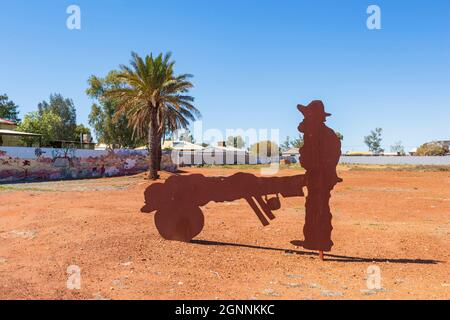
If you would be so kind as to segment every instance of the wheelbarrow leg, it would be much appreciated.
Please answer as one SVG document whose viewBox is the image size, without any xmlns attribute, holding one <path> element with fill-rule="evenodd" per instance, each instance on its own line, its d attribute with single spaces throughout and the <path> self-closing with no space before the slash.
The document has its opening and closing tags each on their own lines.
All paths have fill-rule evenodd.
<svg viewBox="0 0 450 320">
<path fill-rule="evenodd" d="M 319 251 L 319 257 L 321 261 L 324 261 L 324 255 L 323 251 Z"/>
</svg>

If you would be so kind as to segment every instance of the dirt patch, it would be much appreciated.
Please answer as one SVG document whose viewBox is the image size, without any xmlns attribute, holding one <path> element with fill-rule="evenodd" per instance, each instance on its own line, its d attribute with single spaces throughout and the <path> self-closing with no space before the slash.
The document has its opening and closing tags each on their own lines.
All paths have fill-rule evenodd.
<svg viewBox="0 0 450 320">
<path fill-rule="evenodd" d="M 449 299 L 450 215 L 450 172 L 355 170 L 340 168 L 339 174 L 344 180 L 333 192 L 332 200 L 334 248 L 322 263 L 315 253 L 299 247 L 304 219 L 304 198 L 282 199 L 282 209 L 275 212 L 277 217 L 268 227 L 262 227 L 244 200 L 228 203 L 209 203 L 202 209 L 205 215 L 205 229 L 192 243 L 167 242 L 161 239 L 153 223 L 153 214 L 140 214 L 145 189 L 150 183 L 143 174 L 129 177 L 92 180 L 53 182 L 3 186 L 0 191 L 0 299 L 129 299 L 408 299 Z M 81 273 L 81 290 L 67 290 L 68 266 L 79 266 Z M 201 173 L 207 175 L 232 175 L 237 170 L 217 167 L 184 169 L 188 173 Z M 369 266 L 379 266 L 381 274 L 381 290 L 367 287 Z M 280 175 L 294 175 L 301 171 L 291 168 L 281 170 Z M 259 174 L 257 168 L 238 170 Z"/>
</svg>

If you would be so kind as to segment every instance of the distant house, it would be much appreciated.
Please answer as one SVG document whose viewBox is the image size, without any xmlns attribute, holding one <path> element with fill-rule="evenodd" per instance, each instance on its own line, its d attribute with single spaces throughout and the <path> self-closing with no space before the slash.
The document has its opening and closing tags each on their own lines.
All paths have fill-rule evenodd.
<svg viewBox="0 0 450 320">
<path fill-rule="evenodd" d="M 0 146 L 12 147 L 17 146 L 25 146 L 24 142 L 23 142 L 22 138 L 30 138 L 32 137 L 37 138 L 36 141 L 39 141 L 41 134 L 29 133 L 17 131 L 17 125 L 15 122 L 1 118 L 0 119 Z"/>
<path fill-rule="evenodd" d="M 291 148 L 282 152 L 281 160 L 286 160 L 290 163 L 298 163 L 300 155 L 299 148 Z"/>
<path fill-rule="evenodd" d="M 172 141 L 168 140 L 163 142 L 162 149 L 165 150 L 188 151 L 194 151 L 201 150 L 205 149 L 202 146 L 198 145 L 185 141 Z"/>
<path fill-rule="evenodd" d="M 162 149 L 171 152 L 173 162 L 179 165 L 203 165 L 205 164 L 210 165 L 214 164 L 218 165 L 223 164 L 244 164 L 249 162 L 249 156 L 247 150 L 231 147 L 227 147 L 220 141 L 217 146 L 209 146 L 205 147 L 192 143 L 184 141 L 165 141 L 162 145 Z"/>
<path fill-rule="evenodd" d="M 413 148 L 408 152 L 410 156 L 413 156 L 417 155 L 417 149 L 419 148 Z"/>
<path fill-rule="evenodd" d="M 219 141 L 216 146 L 209 146 L 203 149 L 203 158 L 205 164 L 249 164 L 249 156 L 248 152 L 244 149 L 237 148 L 230 146 L 227 147 L 225 141 Z"/>
<path fill-rule="evenodd" d="M 17 126 L 15 122 L 1 118 L 0 119 L 0 129 L 5 129 L 14 130 Z"/>
</svg>

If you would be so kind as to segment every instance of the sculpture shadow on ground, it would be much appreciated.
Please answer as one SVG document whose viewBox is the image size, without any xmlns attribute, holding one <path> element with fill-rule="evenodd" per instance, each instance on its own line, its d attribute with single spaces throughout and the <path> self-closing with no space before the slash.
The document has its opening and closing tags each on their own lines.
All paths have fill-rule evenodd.
<svg viewBox="0 0 450 320">
<path fill-rule="evenodd" d="M 443 261 L 428 259 L 419 259 L 397 258 L 378 258 L 358 257 L 341 255 L 331 254 L 324 254 L 326 261 L 336 262 L 359 263 L 387 263 L 410 264 L 434 264 L 443 263 Z M 295 255 L 310 256 L 317 256 L 320 254 L 314 252 L 279 248 L 244 244 L 221 242 L 217 241 L 199 240 L 192 240 L 191 243 L 199 245 L 220 246 L 228 246 L 262 250 L 277 251 Z M 296 246 L 301 246 L 304 241 L 294 240 L 290 243 Z"/>
</svg>

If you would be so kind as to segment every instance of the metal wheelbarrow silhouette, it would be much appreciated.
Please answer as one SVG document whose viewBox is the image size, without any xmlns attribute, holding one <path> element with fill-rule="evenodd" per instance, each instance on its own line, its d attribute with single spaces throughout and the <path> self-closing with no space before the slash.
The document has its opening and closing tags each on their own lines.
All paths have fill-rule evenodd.
<svg viewBox="0 0 450 320">
<path fill-rule="evenodd" d="M 283 177 L 259 177 L 246 173 L 238 173 L 228 177 L 206 177 L 200 174 L 195 174 L 183 176 L 170 176 L 165 183 L 155 183 L 149 186 L 145 193 L 146 205 L 140 210 L 147 213 L 156 211 L 155 216 L 155 224 L 161 236 L 167 240 L 190 241 L 201 232 L 204 226 L 204 215 L 200 207 L 204 206 L 210 202 L 228 202 L 245 199 L 248 203 L 264 227 L 268 225 L 270 220 L 275 218 L 273 211 L 280 209 L 281 204 L 278 196 L 289 197 L 300 197 L 305 196 L 302 189 L 305 185 L 305 175 L 299 175 Z"/>
</svg>

